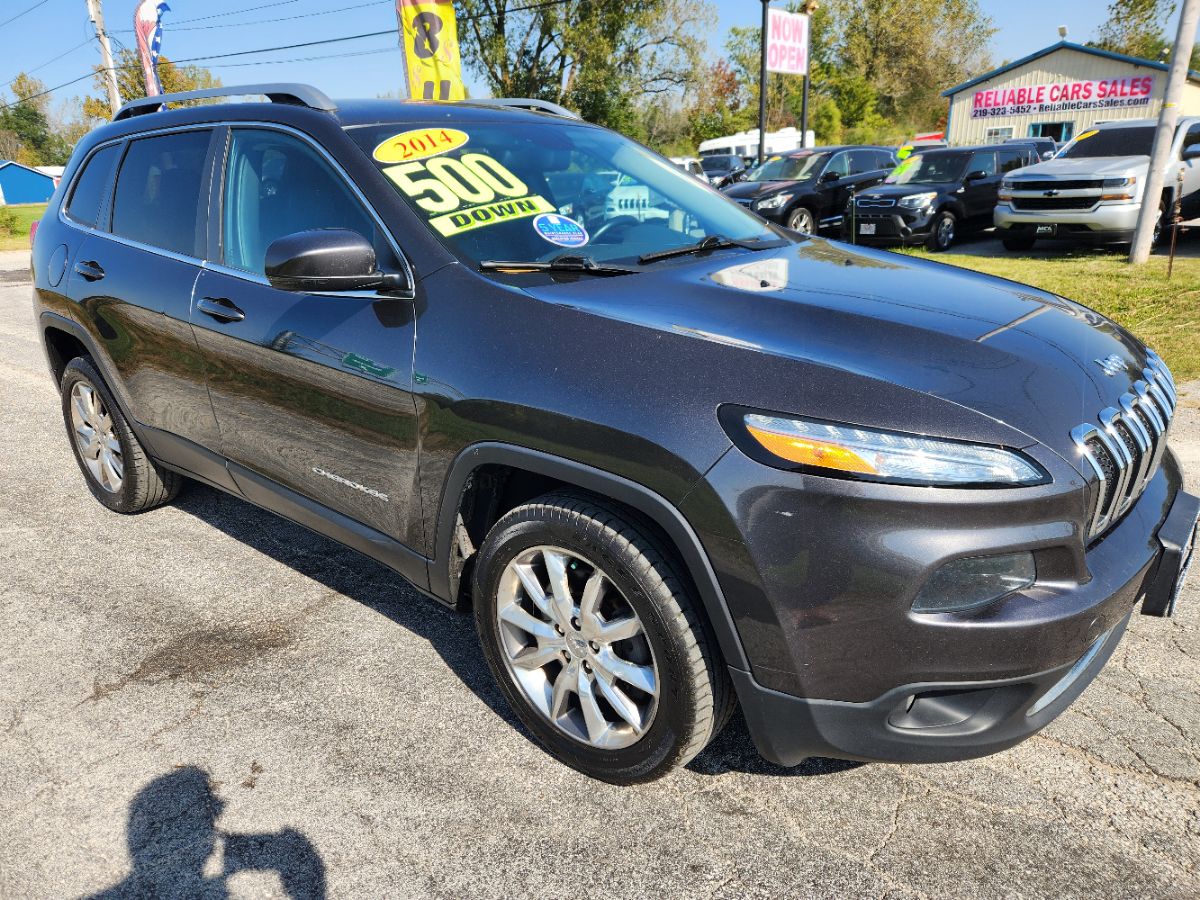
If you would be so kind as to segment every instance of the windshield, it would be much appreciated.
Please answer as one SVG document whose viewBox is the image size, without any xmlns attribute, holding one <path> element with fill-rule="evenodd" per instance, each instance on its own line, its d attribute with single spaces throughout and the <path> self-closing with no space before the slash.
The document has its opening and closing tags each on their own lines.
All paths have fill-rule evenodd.
<svg viewBox="0 0 1200 900">
<path fill-rule="evenodd" d="M 929 152 L 911 156 L 900 163 L 884 181 L 889 184 L 935 183 L 956 182 L 962 178 L 970 154 L 962 153 L 945 153 Z"/>
<path fill-rule="evenodd" d="M 599 262 L 635 262 L 639 256 L 695 243 L 711 234 L 744 241 L 776 237 L 761 220 L 628 139 L 595 127 L 554 122 L 532 124 L 525 122 L 472 124 L 467 131 L 437 125 L 371 125 L 347 129 L 348 134 L 372 158 L 408 205 L 453 252 L 475 263 L 491 260 L 547 261 L 562 254 L 585 255 Z"/>
<path fill-rule="evenodd" d="M 1150 155 L 1155 131 L 1154 126 L 1138 126 L 1086 131 L 1078 136 L 1058 154 L 1058 158 L 1089 158 Z"/>
<path fill-rule="evenodd" d="M 756 182 L 779 181 L 802 181 L 812 179 L 820 170 L 829 154 L 814 154 L 800 157 L 772 157 L 751 172 L 747 180 Z"/>
<path fill-rule="evenodd" d="M 701 164 L 706 172 L 727 172 L 741 165 L 741 158 L 733 155 L 718 155 L 716 156 L 709 156 L 701 158 Z"/>
</svg>

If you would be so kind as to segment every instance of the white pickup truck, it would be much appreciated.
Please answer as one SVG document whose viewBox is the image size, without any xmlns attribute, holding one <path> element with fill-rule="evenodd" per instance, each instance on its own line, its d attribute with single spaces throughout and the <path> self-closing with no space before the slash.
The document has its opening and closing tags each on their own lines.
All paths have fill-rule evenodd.
<svg viewBox="0 0 1200 900">
<path fill-rule="evenodd" d="M 1132 241 L 1148 174 L 1156 120 L 1130 120 L 1099 125 L 1078 135 L 1051 160 L 1021 169 L 1003 179 L 993 221 L 1006 249 L 1026 252 L 1039 239 L 1067 239 L 1102 244 L 1128 243 Z M 1200 117 L 1180 118 L 1164 180 L 1154 238 L 1156 244 L 1177 195 L 1181 198 L 1184 219 L 1200 217 Z"/>
</svg>

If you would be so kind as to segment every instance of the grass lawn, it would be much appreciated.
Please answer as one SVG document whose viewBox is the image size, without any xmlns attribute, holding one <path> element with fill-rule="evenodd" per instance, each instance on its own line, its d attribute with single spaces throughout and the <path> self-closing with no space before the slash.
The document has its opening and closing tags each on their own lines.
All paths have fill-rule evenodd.
<svg viewBox="0 0 1200 900">
<path fill-rule="evenodd" d="M 1085 304 L 1123 325 L 1163 356 L 1178 381 L 1200 378 L 1200 258 L 1176 258 L 1172 280 L 1167 281 L 1167 258 L 1155 255 L 1144 267 L 1128 266 L 1125 255 L 1117 251 L 1086 249 L 1040 254 L 973 255 L 969 243 L 962 254 L 930 254 L 923 250 L 905 251 L 943 262 L 1025 283 Z M 992 241 L 981 241 L 980 250 L 987 254 L 994 250 Z M 1198 241 L 1194 233 L 1186 238 L 1190 246 Z"/>
<path fill-rule="evenodd" d="M 17 223 L 12 232 L 0 230 L 0 250 L 25 250 L 29 248 L 29 233 L 31 224 L 41 218 L 46 208 L 46 204 L 29 204 L 27 205 L 13 205 L 0 208 L 0 210 L 10 210 L 16 215 Z M 0 212 L 0 220 L 3 220 L 3 212 Z"/>
</svg>

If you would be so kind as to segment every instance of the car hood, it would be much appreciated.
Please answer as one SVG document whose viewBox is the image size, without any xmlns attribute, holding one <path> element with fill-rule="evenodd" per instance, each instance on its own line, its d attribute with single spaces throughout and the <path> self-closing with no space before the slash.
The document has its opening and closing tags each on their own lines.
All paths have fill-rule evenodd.
<svg viewBox="0 0 1200 900">
<path fill-rule="evenodd" d="M 800 186 L 803 182 L 787 181 L 768 181 L 762 182 L 742 181 L 725 188 L 723 192 L 728 196 L 738 199 L 758 199 L 778 192 L 786 188 Z"/>
<path fill-rule="evenodd" d="M 1030 178 L 1053 178 L 1076 179 L 1082 177 L 1091 177 L 1095 178 L 1121 176 L 1147 170 L 1149 165 L 1149 156 L 1133 156 L 1053 159 L 1020 169 L 1012 177 L 1015 181 Z"/>
<path fill-rule="evenodd" d="M 766 251 L 719 251 L 707 257 L 653 265 L 638 275 L 549 284 L 527 290 L 538 298 L 744 353 L 734 362 L 714 350 L 711 364 L 741 378 L 741 393 L 723 401 L 836 419 L 840 398 L 893 397 L 904 409 L 884 409 L 889 422 L 902 422 L 920 408 L 925 420 L 908 419 L 910 430 L 980 440 L 1000 434 L 1012 446 L 1046 445 L 1068 460 L 1077 458 L 1068 433 L 1082 422 L 1094 422 L 1101 409 L 1115 405 L 1147 364 L 1145 347 L 1117 324 L 1082 306 L 1041 290 L 938 263 L 814 238 Z M 1002 428 L 949 432 L 939 423 L 973 421 L 981 415 Z M 1116 355 L 1128 369 L 1109 376 L 1098 361 Z M 914 394 L 943 401 L 937 414 Z"/>
</svg>

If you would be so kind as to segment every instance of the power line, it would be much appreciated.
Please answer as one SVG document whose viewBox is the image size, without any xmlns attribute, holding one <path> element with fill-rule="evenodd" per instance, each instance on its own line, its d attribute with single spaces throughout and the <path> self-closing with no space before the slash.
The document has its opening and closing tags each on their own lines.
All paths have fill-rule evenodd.
<svg viewBox="0 0 1200 900">
<path fill-rule="evenodd" d="M 393 36 L 397 33 L 395 27 L 390 29 L 285 45 L 179 59 L 171 59 L 170 62 L 175 65 L 236 57 L 345 42 L 383 36 Z M 565 4 L 572 0 L 543 0 L 543 2 L 509 8 L 506 13 L 535 10 Z M 89 72 L 85 74 L 45 90 L 26 99 L 31 100 L 44 96 L 93 76 L 95 72 Z M 486 17 L 483 13 L 474 15 L 458 17 L 458 21 L 467 21 Z M 113 71 L 140 68 L 140 66 L 113 66 Z M 11 103 L 0 106 L 1 110 L 17 104 Z M 294 0 L 284 0 L 274 5 L 281 5 Z"/>
<path fill-rule="evenodd" d="M 372 1 L 349 6 L 342 6 L 290 16 L 237 22 L 228 22 L 217 24 L 179 27 L 179 23 L 167 23 L 170 32 L 221 29 L 262 24 L 270 24 L 346 12 L 352 10 L 383 5 L 391 5 L 395 0 L 370 0 Z M 118 29 L 124 33 L 133 33 L 133 29 Z M 199 21 L 198 19 L 182 21 Z"/>
<path fill-rule="evenodd" d="M 45 4 L 49 0 L 40 0 L 31 6 L 19 13 L 0 23 L 0 28 L 22 17 L 32 11 Z"/>
<path fill-rule="evenodd" d="M 74 52 L 86 46 L 92 42 L 93 38 L 89 37 L 81 43 L 34 67 L 26 69 L 19 73 L 6 83 L 5 87 L 11 86 L 21 74 L 29 75 L 40 70 Z"/>
</svg>

